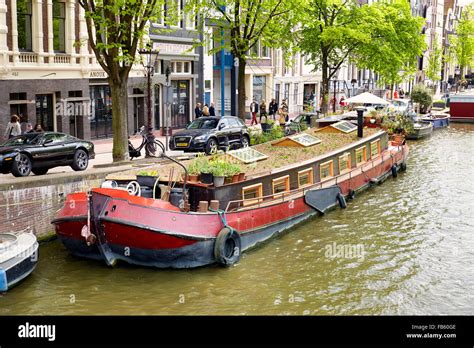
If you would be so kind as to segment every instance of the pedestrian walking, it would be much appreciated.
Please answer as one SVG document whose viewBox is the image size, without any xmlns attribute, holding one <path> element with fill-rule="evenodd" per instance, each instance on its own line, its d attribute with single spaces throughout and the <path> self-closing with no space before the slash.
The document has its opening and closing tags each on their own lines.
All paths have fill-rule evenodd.
<svg viewBox="0 0 474 348">
<path fill-rule="evenodd" d="M 399 94 L 398 90 L 395 90 L 393 96 L 394 94 L 394 99 L 399 99 Z"/>
<path fill-rule="evenodd" d="M 264 116 L 266 120 L 267 118 L 267 113 L 266 104 L 264 100 L 261 101 L 260 110 L 260 123 L 262 123 L 262 116 Z"/>
<path fill-rule="evenodd" d="M 8 139 L 18 135 L 21 135 L 21 127 L 19 122 L 20 118 L 16 115 L 12 115 L 10 121 L 7 125 L 4 135 L 4 137 L 8 138 Z"/>
<path fill-rule="evenodd" d="M 196 119 L 202 116 L 203 114 L 201 108 L 201 104 L 199 103 L 197 103 L 195 109 L 195 117 Z"/>
<path fill-rule="evenodd" d="M 216 116 L 215 112 L 215 108 L 213 103 L 211 103 L 209 108 L 209 112 L 210 116 Z"/>
<path fill-rule="evenodd" d="M 26 123 L 26 125 L 25 129 L 22 134 L 31 133 L 33 132 L 33 127 L 31 123 Z"/>
<path fill-rule="evenodd" d="M 250 111 L 252 116 L 251 125 L 251 127 L 254 123 L 255 121 L 255 124 L 258 124 L 257 118 L 257 114 L 259 109 L 259 107 L 258 103 L 254 99 L 252 103 L 250 105 Z"/>
<path fill-rule="evenodd" d="M 270 114 L 273 118 L 273 120 L 277 120 L 275 118 L 278 111 L 278 104 L 274 98 L 273 98 L 269 105 L 269 116 Z"/>
<path fill-rule="evenodd" d="M 207 104 L 205 104 L 202 110 L 203 117 L 204 116 L 210 116 L 210 113 L 209 108 Z"/>
</svg>

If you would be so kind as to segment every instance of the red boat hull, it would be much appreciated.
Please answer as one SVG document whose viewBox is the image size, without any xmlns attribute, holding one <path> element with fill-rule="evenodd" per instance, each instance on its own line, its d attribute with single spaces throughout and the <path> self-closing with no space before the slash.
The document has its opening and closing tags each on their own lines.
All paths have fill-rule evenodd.
<svg viewBox="0 0 474 348">
<path fill-rule="evenodd" d="M 118 259 L 133 264 L 163 268 L 185 268 L 202 266 L 215 263 L 216 259 L 214 252 L 216 238 L 224 226 L 218 214 L 210 212 L 206 213 L 182 212 L 165 202 L 152 199 L 130 196 L 124 191 L 113 189 L 93 189 L 91 195 L 92 215 L 90 223 L 92 231 L 97 235 L 98 242 L 88 247 L 81 233 L 82 227 L 87 224 L 87 197 L 85 193 L 69 195 L 64 208 L 53 222 L 56 228 L 56 232 L 62 242 L 72 254 L 93 259 L 102 259 L 112 266 Z M 226 213 L 225 217 L 228 225 L 239 232 L 241 242 L 241 251 L 246 250 L 275 235 L 286 230 L 319 213 L 306 203 L 303 195 L 292 200 L 240 211 Z M 352 191 L 362 190 L 392 175 L 392 166 L 400 167 L 406 159 L 408 147 L 391 147 L 392 155 L 379 158 L 379 163 L 357 174 L 347 175 L 347 179 L 336 182 L 345 197 Z M 70 208 L 70 202 L 75 202 L 75 209 Z M 339 203 L 335 200 L 332 208 Z M 326 186 L 332 186 L 329 181 Z"/>
</svg>

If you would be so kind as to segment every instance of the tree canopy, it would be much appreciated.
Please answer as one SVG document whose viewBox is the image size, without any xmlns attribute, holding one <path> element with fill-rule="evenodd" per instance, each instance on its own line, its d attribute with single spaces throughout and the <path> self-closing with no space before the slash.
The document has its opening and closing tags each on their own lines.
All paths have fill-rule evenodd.
<svg viewBox="0 0 474 348">
<path fill-rule="evenodd" d="M 299 47 L 309 58 L 315 69 L 321 69 L 323 77 L 323 112 L 327 107 L 327 97 L 329 89 L 329 81 L 343 64 L 349 60 L 359 67 L 373 70 L 380 74 L 383 79 L 394 82 L 401 78 L 400 71 L 408 72 L 415 66 L 417 55 L 421 54 L 424 47 L 423 37 L 421 33 L 423 19 L 412 16 L 409 3 L 402 0 L 396 0 L 388 2 L 377 2 L 370 5 L 359 5 L 358 0 L 308 0 L 307 7 L 303 13 L 304 19 L 300 33 Z"/>
<path fill-rule="evenodd" d="M 465 69 L 474 67 L 474 4 L 471 4 L 465 7 L 461 14 L 461 17 L 455 30 L 455 34 L 450 35 L 449 38 L 451 50 L 461 70 L 462 75 Z"/>
</svg>

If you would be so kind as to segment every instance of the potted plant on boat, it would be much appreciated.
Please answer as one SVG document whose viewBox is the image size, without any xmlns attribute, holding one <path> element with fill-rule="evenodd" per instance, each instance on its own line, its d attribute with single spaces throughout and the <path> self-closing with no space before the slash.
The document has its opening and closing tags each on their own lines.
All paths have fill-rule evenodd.
<svg viewBox="0 0 474 348">
<path fill-rule="evenodd" d="M 198 159 L 194 159 L 188 167 L 187 169 L 188 173 L 188 181 L 191 182 L 199 182 L 199 176 L 203 168 L 202 164 L 202 160 Z"/>
<path fill-rule="evenodd" d="M 211 165 L 211 169 L 213 177 L 213 180 L 214 186 L 218 187 L 224 185 L 224 182 L 226 174 L 226 162 L 225 162 L 221 160 L 214 160 Z"/>
<path fill-rule="evenodd" d="M 137 173 L 136 177 L 139 184 L 141 186 L 153 187 L 154 186 L 157 179 L 158 179 L 158 175 L 157 171 L 141 171 Z"/>
<path fill-rule="evenodd" d="M 211 164 L 209 160 L 206 156 L 202 155 L 199 155 L 195 160 L 198 164 L 199 169 L 200 173 L 200 181 L 204 184 L 212 184 L 213 182 L 213 176 Z"/>
<path fill-rule="evenodd" d="M 225 182 L 228 183 L 235 183 L 239 181 L 239 174 L 241 171 L 240 165 L 233 163 L 226 162 L 224 168 L 225 166 Z"/>
</svg>

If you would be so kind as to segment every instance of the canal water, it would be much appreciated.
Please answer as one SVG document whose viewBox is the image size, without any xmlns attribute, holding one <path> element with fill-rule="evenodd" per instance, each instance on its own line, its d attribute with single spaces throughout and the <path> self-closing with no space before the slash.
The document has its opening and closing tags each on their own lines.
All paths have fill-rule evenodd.
<svg viewBox="0 0 474 348">
<path fill-rule="evenodd" d="M 39 266 L 27 280 L 0 298 L 0 315 L 25 314 L 156 314 L 179 315 L 205 314 L 322 315 L 387 314 L 474 314 L 474 125 L 452 125 L 447 129 L 435 131 L 431 138 L 411 143 L 407 172 L 357 196 L 345 210 L 337 209 L 320 218 L 316 218 L 250 252 L 244 253 L 239 264 L 230 268 L 211 267 L 189 270 L 156 270 L 119 264 L 116 268 L 109 268 L 102 263 L 75 258 L 69 255 L 58 241 L 41 245 Z"/>
</svg>

